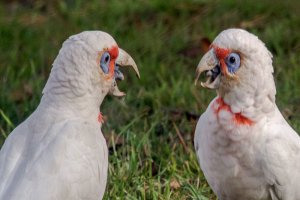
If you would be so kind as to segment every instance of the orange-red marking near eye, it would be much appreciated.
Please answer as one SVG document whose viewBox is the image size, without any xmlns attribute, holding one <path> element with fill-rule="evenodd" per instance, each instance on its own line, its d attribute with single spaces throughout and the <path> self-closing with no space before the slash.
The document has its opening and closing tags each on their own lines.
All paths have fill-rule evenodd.
<svg viewBox="0 0 300 200">
<path fill-rule="evenodd" d="M 117 58 L 119 53 L 119 50 L 118 46 L 114 46 L 108 50 L 109 53 L 111 57 L 111 59 L 116 59 Z"/>
<path fill-rule="evenodd" d="M 230 112 L 233 116 L 232 120 L 238 125 L 246 125 L 250 126 L 254 124 L 254 122 L 241 114 L 242 113 L 233 113 L 229 105 L 225 103 L 223 99 L 220 97 L 218 98 L 217 98 L 213 104 L 214 113 L 218 116 L 219 112 L 222 110 L 224 110 Z"/>
<path fill-rule="evenodd" d="M 229 49 L 221 48 L 217 46 L 212 44 L 210 47 L 211 49 L 212 47 L 215 51 L 216 56 L 220 62 L 221 68 L 221 70 L 223 74 L 227 74 L 228 72 L 225 61 L 225 58 L 230 54 L 231 50 Z"/>
<path fill-rule="evenodd" d="M 230 49 L 221 48 L 215 45 L 211 45 L 210 48 L 213 48 L 215 51 L 216 55 L 219 60 L 223 59 L 224 60 L 228 55 L 231 51 Z"/>
<path fill-rule="evenodd" d="M 109 65 L 109 76 L 111 79 L 114 75 L 114 70 L 116 58 L 117 58 L 119 54 L 119 50 L 118 46 L 114 46 L 112 47 L 108 50 L 108 51 L 110 55 L 111 59 Z"/>
</svg>

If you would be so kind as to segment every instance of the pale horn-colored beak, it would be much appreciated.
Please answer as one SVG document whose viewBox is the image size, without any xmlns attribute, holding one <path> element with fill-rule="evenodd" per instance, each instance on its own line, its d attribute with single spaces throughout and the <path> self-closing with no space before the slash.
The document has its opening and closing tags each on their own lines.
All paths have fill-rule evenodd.
<svg viewBox="0 0 300 200">
<path fill-rule="evenodd" d="M 123 49 L 119 48 L 119 54 L 116 60 L 116 62 L 114 74 L 114 81 L 112 86 L 110 90 L 110 94 L 120 97 L 125 96 L 125 93 L 119 90 L 118 86 L 117 85 L 116 79 L 121 80 L 125 79 L 122 73 L 119 69 L 119 67 L 128 66 L 133 68 L 136 73 L 138 78 L 140 78 L 140 76 L 139 71 L 135 62 L 131 56 L 125 51 Z"/>
<path fill-rule="evenodd" d="M 120 66 L 128 66 L 133 68 L 136 73 L 138 78 L 140 78 L 140 76 L 139 71 L 135 62 L 131 56 L 125 51 L 123 49 L 119 48 L 119 53 L 118 57 L 116 61 L 116 64 Z"/>
<path fill-rule="evenodd" d="M 215 89 L 219 87 L 220 79 L 220 71 L 219 60 L 217 59 L 213 49 L 210 49 L 202 58 L 199 63 L 196 70 L 196 74 L 195 85 L 196 85 L 201 73 L 206 72 L 207 79 L 206 82 L 201 82 L 201 86 L 212 89 Z"/>
</svg>

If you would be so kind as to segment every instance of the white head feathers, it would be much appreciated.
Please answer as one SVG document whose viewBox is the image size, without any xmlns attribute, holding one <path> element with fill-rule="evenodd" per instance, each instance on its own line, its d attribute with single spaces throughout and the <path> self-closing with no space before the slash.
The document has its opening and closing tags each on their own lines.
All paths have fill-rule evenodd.
<svg viewBox="0 0 300 200">
<path fill-rule="evenodd" d="M 104 32 L 98 31 L 86 31 L 72 36 L 64 42 L 62 47 L 60 50 L 58 55 L 54 61 L 50 76 L 44 89 L 42 93 L 46 94 L 50 92 L 57 95 L 63 94 L 72 98 L 86 94 L 88 92 L 92 92 L 95 90 L 94 86 L 99 89 L 100 86 L 101 76 L 99 76 L 100 69 L 97 65 L 97 61 L 98 53 L 104 49 L 112 47 L 117 45 L 113 38 L 108 34 Z"/>
<path fill-rule="evenodd" d="M 44 96 L 42 97 L 48 96 L 49 98 L 67 101 L 70 100 L 74 102 L 77 99 L 90 99 L 96 102 L 97 105 L 100 105 L 105 95 L 109 92 L 116 96 L 121 96 L 125 94 L 117 89 L 116 79 L 121 79 L 124 77 L 118 67 L 129 66 L 133 67 L 139 77 L 139 75 L 137 67 L 134 61 L 124 50 L 120 49 L 114 39 L 107 33 L 99 31 L 86 31 L 72 36 L 64 42 L 60 51 L 53 64 L 50 76 L 43 91 Z"/>
<path fill-rule="evenodd" d="M 218 94 L 227 104 L 231 106 L 233 112 L 238 113 L 242 113 L 246 116 L 253 119 L 260 116 L 259 113 L 263 112 L 265 113 L 270 112 L 274 109 L 276 89 L 273 77 L 272 55 L 265 46 L 265 44 L 254 35 L 242 29 L 229 29 L 223 31 L 216 37 L 211 46 L 211 49 L 204 55 L 197 68 L 198 75 L 199 73 L 206 72 L 208 76 L 208 80 L 201 84 L 205 87 L 217 89 Z M 228 59 L 233 52 L 239 59 L 240 63 L 234 71 L 229 72 L 228 67 L 230 61 Z"/>
</svg>

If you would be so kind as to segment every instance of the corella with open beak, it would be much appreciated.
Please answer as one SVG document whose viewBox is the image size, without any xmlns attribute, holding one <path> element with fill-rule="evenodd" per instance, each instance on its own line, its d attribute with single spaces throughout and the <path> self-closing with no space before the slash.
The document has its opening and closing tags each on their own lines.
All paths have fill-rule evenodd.
<svg viewBox="0 0 300 200">
<path fill-rule="evenodd" d="M 276 89 L 273 77 L 272 55 L 265 46 L 263 42 L 254 35 L 242 29 L 229 29 L 220 33 L 213 42 L 210 49 L 202 58 L 197 68 L 197 81 L 201 73 L 206 73 L 207 79 L 201 86 L 216 90 L 217 94 L 199 120 L 195 132 L 194 141 L 196 153 L 202 170 L 209 184 L 220 200 L 300 200 L 300 138 L 284 119 L 276 105 L 275 100 Z"/>
<path fill-rule="evenodd" d="M 216 57 L 214 50 L 215 49 L 210 49 L 203 57 L 199 63 L 196 72 L 197 72 L 197 76 L 195 82 L 196 85 L 197 83 L 197 82 L 201 74 L 201 73 L 205 72 L 208 78 L 206 82 L 201 82 L 201 84 L 204 88 L 205 87 L 213 89 L 217 88 L 220 82 L 220 63 Z"/>
<path fill-rule="evenodd" d="M 127 52 L 120 48 L 119 49 L 119 53 L 116 63 L 114 71 L 114 79 L 112 87 L 110 90 L 110 93 L 115 96 L 119 96 L 120 97 L 125 95 L 125 93 L 120 91 L 117 85 L 117 80 L 124 80 L 124 76 L 122 72 L 120 71 L 120 67 L 127 66 L 129 66 L 133 68 L 133 69 L 136 73 L 138 78 L 140 78 L 140 75 L 137 66 L 135 62 L 132 58 Z"/>
<path fill-rule="evenodd" d="M 139 78 L 139 71 L 134 61 L 124 50 L 120 49 L 115 41 L 109 34 L 99 31 L 86 31 L 70 37 L 65 41 L 55 60 L 49 77 L 43 92 L 42 98 L 37 108 L 23 123 L 16 127 L 6 140 L 0 152 L 0 199 L 19 200 L 50 200 L 54 199 L 61 200 L 102 199 L 106 187 L 108 163 L 108 152 L 106 142 L 101 131 L 102 120 L 99 108 L 104 98 L 109 92 L 117 96 L 122 96 L 126 93 L 120 92 L 116 83 L 117 79 L 124 79 L 123 75 L 119 69 L 123 66 L 131 66 Z"/>
</svg>

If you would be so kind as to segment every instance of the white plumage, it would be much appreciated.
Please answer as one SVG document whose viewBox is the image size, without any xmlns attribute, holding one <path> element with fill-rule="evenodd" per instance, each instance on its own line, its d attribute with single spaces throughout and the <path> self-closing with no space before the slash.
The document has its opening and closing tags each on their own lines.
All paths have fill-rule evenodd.
<svg viewBox="0 0 300 200">
<path fill-rule="evenodd" d="M 53 199 L 58 200 L 73 199 L 102 199 L 106 186 L 108 162 L 108 154 L 106 142 L 101 132 L 101 124 L 98 119 L 99 107 L 108 92 L 118 96 L 125 94 L 118 90 L 115 79 L 119 77 L 115 73 L 121 74 L 115 66 L 128 65 L 133 67 L 138 74 L 137 68 L 133 60 L 126 52 L 119 48 L 114 40 L 109 34 L 99 31 L 87 31 L 70 37 L 65 41 L 53 65 L 50 76 L 43 91 L 43 96 L 39 105 L 35 111 L 8 136 L 0 152 L 0 200 L 47 200 Z M 111 56 L 106 64 L 101 64 L 101 59 L 105 52 Z"/>
<path fill-rule="evenodd" d="M 298 135 L 289 125 L 282 116 L 275 103 L 276 90 L 273 75 L 272 56 L 263 43 L 254 35 L 244 30 L 238 29 L 229 29 L 220 33 L 213 42 L 210 49 L 202 58 L 197 68 L 198 76 L 203 72 L 207 72 L 208 80 L 202 86 L 217 90 L 217 96 L 210 104 L 199 120 L 196 129 L 194 141 L 197 155 L 201 168 L 209 184 L 220 200 L 264 200 L 268 199 L 277 200 L 300 200 L 300 139 Z M 240 58 L 240 65 L 229 60 L 231 55 L 236 56 L 237 53 Z M 213 70 L 216 72 L 213 77 Z"/>
</svg>

